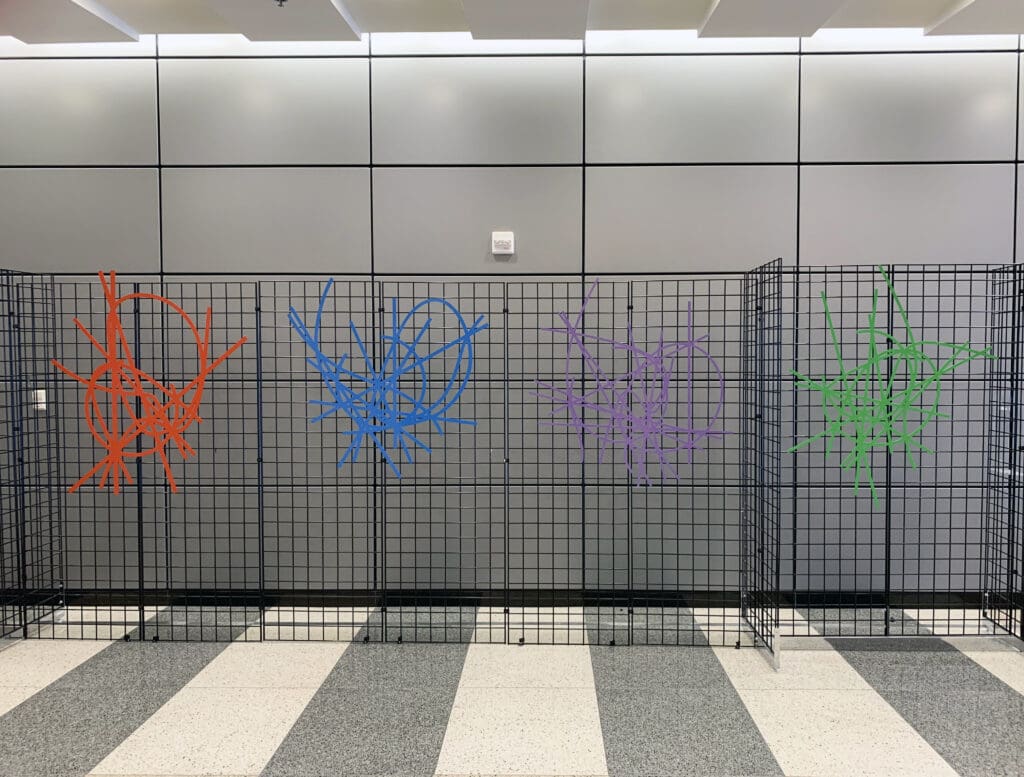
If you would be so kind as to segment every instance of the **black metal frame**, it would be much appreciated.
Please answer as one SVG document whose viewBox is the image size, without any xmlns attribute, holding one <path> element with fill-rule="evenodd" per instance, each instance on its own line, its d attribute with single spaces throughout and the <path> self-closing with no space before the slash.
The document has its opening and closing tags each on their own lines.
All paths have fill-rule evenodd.
<svg viewBox="0 0 1024 777">
<path fill-rule="evenodd" d="M 743 448 L 742 552 L 743 558 L 742 613 L 757 639 L 775 653 L 780 620 L 780 559 L 782 488 L 782 400 L 783 396 L 782 339 L 782 264 L 780 259 L 747 273 L 744 283 L 744 353 Z"/>
<path fill-rule="evenodd" d="M 825 288 L 850 348 L 879 278 L 875 267 L 788 269 L 777 261 L 740 276 L 686 275 L 601 281 L 584 318 L 585 331 L 622 341 L 630 327 L 640 345 L 679 335 L 687 302 L 720 354 L 726 377 L 725 436 L 686 466 L 682 480 L 633 485 L 615 451 L 598 464 L 598 443 L 587 439 L 582 459 L 571 430 L 543 428 L 551 404 L 531 394 L 536 379 L 558 379 L 565 362 L 564 339 L 545 331 L 561 310 L 574 314 L 591 285 L 586 279 L 345 279 L 336 282 L 325 319 L 328 347 L 351 351 L 350 319 L 374 349 L 387 326 L 392 298 L 403 311 L 427 295 L 450 298 L 469 319 L 483 314 L 490 326 L 476 338 L 477 369 L 459 408 L 479 426 L 426 435 L 435 453 L 404 466 L 401 481 L 374 456 L 338 469 L 341 424 L 310 426 L 308 402 L 323 390 L 285 316 L 292 305 L 311 323 L 326 278 L 121 280 L 121 291 L 151 291 L 178 300 L 198 321 L 210 306 L 215 356 L 244 334 L 250 341 L 210 377 L 200 425 L 189 434 L 200 456 L 173 466 L 183 491 L 173 495 L 155 460 L 138 461 L 132 488 L 118 497 L 89 485 L 68 496 L 63 492 L 95 459 L 94 443 L 81 421 L 79 387 L 48 369 L 50 353 L 78 372 L 90 373 L 95 355 L 76 340 L 70 317 L 100 327 L 106 308 L 95 282 L 25 278 L 2 288 L 50 289 L 49 323 L 7 303 L 4 456 L 0 463 L 0 528 L 24 533 L 33 514 L 63 509 L 52 536 L 62 558 L 50 585 L 5 585 L 0 611 L 24 636 L 180 640 L 332 640 L 642 644 L 740 644 L 752 638 L 775 651 L 779 634 L 979 634 L 999 628 L 1020 634 L 1021 489 L 997 478 L 1003 455 L 1017 457 L 1018 422 L 1004 421 L 995 406 L 1019 386 L 1021 327 L 1019 271 L 981 266 L 887 268 L 928 338 L 991 344 L 1000 359 L 975 362 L 947 379 L 954 420 L 931 436 L 937 453 L 915 474 L 890 450 L 879 463 L 887 488 L 881 505 L 850 496 L 846 476 L 820 456 L 784 450 L 820 423 L 812 398 L 794 387 L 787 368 L 827 375 L 818 292 Z M 44 373 L 60 414 L 63 476 L 56 476 L 56 413 L 47 417 L 54 464 L 32 507 L 19 495 L 16 457 L 32 440 L 11 433 L 26 404 L 26 387 Z M 121 316 L 137 351 L 166 382 L 185 379 L 190 358 L 187 339 L 168 310 L 142 301 Z M 38 328 L 54 347 L 24 367 L 22 341 Z M 608 369 L 630 368 L 629 352 L 596 348 Z M 25 614 L 29 595 L 46 606 Z M 889 332 L 899 324 L 884 307 Z M 945 583 L 934 566 L 949 563 Z"/>
<path fill-rule="evenodd" d="M 1021 574 L 1024 563 L 1024 491 L 1020 483 L 1022 459 L 1021 430 L 1021 366 L 1024 356 L 1021 333 L 1024 327 L 1024 267 L 1008 266 L 994 270 L 990 278 L 989 315 L 992 348 L 998 359 L 990 373 L 988 398 L 989 418 L 987 452 L 987 471 L 984 575 L 986 615 L 1002 629 L 1024 640 L 1024 620 L 1021 616 L 1024 601 Z"/>
<path fill-rule="evenodd" d="M 882 445 L 869 455 L 879 497 L 873 500 L 866 486 L 852 493 L 853 472 L 839 470 L 839 462 L 851 447 L 844 439 L 830 456 L 821 441 L 790 456 L 790 492 L 783 522 L 782 563 L 783 634 L 799 635 L 887 636 L 980 635 L 998 631 L 985 609 L 984 551 L 991 538 L 982 535 L 993 465 L 986 458 L 990 409 L 999 375 L 1020 372 L 1020 354 L 1003 350 L 995 360 L 977 359 L 946 375 L 932 387 L 941 389 L 941 411 L 950 415 L 926 426 L 919 439 L 933 453 L 919 452 L 917 469 L 900 445 Z M 784 270 L 787 360 L 792 369 L 816 378 L 837 375 L 837 362 L 820 294 L 825 291 L 845 358 L 851 361 L 867 358 L 866 329 L 874 290 L 879 290 L 877 323 L 896 343 L 906 336 L 898 306 L 892 303 L 878 268 L 871 265 Z M 1001 270 L 983 265 L 931 266 L 885 265 L 918 339 L 972 344 L 980 348 L 997 344 L 988 315 L 993 302 L 991 284 Z M 817 396 L 797 388 L 787 411 L 792 445 L 821 430 L 824 422 Z M 883 384 L 906 385 L 907 367 L 890 356 L 862 391 L 877 396 Z M 1021 329 L 1002 335 L 1019 342 Z"/>
<path fill-rule="evenodd" d="M 3 355 L 0 378 L 0 436 L 4 442 L 0 450 L 0 636 L 29 636 L 32 625 L 59 612 L 63 604 L 61 495 L 57 425 L 59 410 L 55 376 L 49 362 L 56 345 L 56 311 L 53 279 L 0 269 L 0 314 L 3 326 Z"/>
</svg>

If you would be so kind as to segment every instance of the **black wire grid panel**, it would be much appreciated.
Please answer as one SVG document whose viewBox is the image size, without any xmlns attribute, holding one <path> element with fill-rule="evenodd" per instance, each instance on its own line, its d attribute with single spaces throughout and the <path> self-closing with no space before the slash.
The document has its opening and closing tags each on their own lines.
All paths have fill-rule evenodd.
<svg viewBox="0 0 1024 777">
<path fill-rule="evenodd" d="M 990 305 L 1005 306 L 998 295 L 1000 273 L 982 265 L 906 266 L 812 268 L 783 274 L 785 364 L 808 381 L 795 379 L 784 421 L 792 430 L 791 445 L 801 445 L 789 459 L 789 494 L 782 511 L 781 586 L 785 615 L 781 633 L 841 635 L 960 635 L 992 633 L 995 625 L 986 615 L 984 569 L 986 502 L 990 474 L 985 456 L 991 405 L 1002 376 L 1019 373 L 1018 357 L 998 345 L 1000 337 L 1020 342 L 1020 329 L 1011 334 L 1009 321 L 990 328 Z M 1016 431 L 1006 427 L 1004 444 L 1011 444 Z"/>
<path fill-rule="evenodd" d="M 49 363 L 56 343 L 54 285 L 49 278 L 0 270 L 0 313 L 3 329 L 3 358 L 0 362 L 0 428 L 3 443 L 0 452 L 0 636 L 30 636 L 35 623 L 57 611 L 60 606 L 62 579 L 61 496 L 58 467 L 58 416 L 55 377 Z"/>
<path fill-rule="evenodd" d="M 748 273 L 744 278 L 743 338 L 744 379 L 743 392 L 742 530 L 743 578 L 741 582 L 742 614 L 759 640 L 775 652 L 780 620 L 779 572 L 782 495 L 782 407 L 784 382 L 782 367 L 782 270 L 781 259 Z"/>
<path fill-rule="evenodd" d="M 1024 625 L 1021 614 L 1024 603 L 1020 573 L 1024 564 L 1024 489 L 1021 482 L 1024 454 L 1020 440 L 1024 397 L 1021 393 L 1022 331 L 1024 327 L 1024 273 L 1020 267 L 1010 266 L 994 270 L 989 279 L 991 348 L 997 360 L 991 367 L 988 383 L 989 419 L 987 453 L 987 470 L 984 575 L 987 615 L 1001 628 L 1024 639 Z"/>
<path fill-rule="evenodd" d="M 791 454 L 787 448 L 821 431 L 827 419 L 818 393 L 798 386 L 789 369 L 818 379 L 835 374 L 835 347 L 825 323 L 820 291 L 825 291 L 844 358 L 864 357 L 864 323 L 877 288 L 876 325 L 895 335 L 902 325 L 876 268 L 787 271 L 777 262 L 744 276 L 586 281 L 339 280 L 324 301 L 320 342 L 322 353 L 365 371 L 360 348 L 379 366 L 392 331 L 392 304 L 402 317 L 423 300 L 435 296 L 452 303 L 469 323 L 482 316 L 488 327 L 475 335 L 473 374 L 450 416 L 475 422 L 413 429 L 430 453 L 410 445 L 408 462 L 390 434 L 382 440 L 398 472 L 370 444 L 340 468 L 354 424 L 342 413 L 311 423 L 329 393 L 288 318 L 290 308 L 312 328 L 327 280 L 163 281 L 119 279 L 119 292 L 143 294 L 120 310 L 128 345 L 139 365 L 164 385 L 186 386 L 196 373 L 196 345 L 182 317 L 144 294 L 172 298 L 203 328 L 206 308 L 212 309 L 210 354 L 214 357 L 249 339 L 206 379 L 200 419 L 185 435 L 197 456 L 169 455 L 176 493 L 156 456 L 129 461 L 132 480 L 116 495 L 93 478 L 69 495 L 66 490 L 102 456 L 84 419 L 82 386 L 47 369 L 50 352 L 72 371 L 88 377 L 99 361 L 95 348 L 73 327 L 72 316 L 94 333 L 103 333 L 108 309 L 97 282 L 55 283 L 48 321 L 32 323 L 55 343 L 38 361 L 55 398 L 46 428 L 56 434 L 59 409 L 62 478 L 45 492 L 49 511 L 63 508 L 63 522 L 50 524 L 58 563 L 46 592 L 61 604 L 15 620 L 25 636 L 193 640 L 318 640 L 658 644 L 731 644 L 755 637 L 772 647 L 777 633 L 981 633 L 992 625 L 982 616 L 984 539 L 994 544 L 988 570 L 1020 549 L 1018 514 L 992 496 L 985 464 L 985 440 L 999 369 L 1016 381 L 1007 357 L 972 360 L 941 378 L 941 412 L 916 439 L 929 448 L 912 468 L 901 449 L 871 454 L 877 496 L 851 494 L 852 474 L 839 466 L 849 440 L 839 439 L 827 457 L 820 439 Z M 919 339 L 986 346 L 998 306 L 998 276 L 978 267 L 886 268 Z M 601 435 L 601 424 L 623 408 L 642 419 L 656 393 L 663 418 L 712 431 L 695 451 L 672 450 L 663 468 L 657 453 L 681 438 L 663 429 L 648 435 L 643 455 Z M 454 316 L 435 307 L 415 313 L 409 325 L 424 350 L 435 350 L 462 333 Z M 581 410 L 582 439 L 553 392 L 572 386 L 577 393 L 629 398 Z M 442 392 L 456 366 L 457 348 L 430 362 L 422 386 Z M 11 460 L 2 460 L 5 531 L 19 511 Z M 659 383 L 657 354 L 664 343 L 700 343 L 682 350 Z M 578 319 L 589 353 L 571 348 L 565 322 Z M 906 367 L 882 365 L 873 380 L 907 381 Z M 2 600 L 6 616 L 26 588 L 20 584 Z M 993 423 L 991 432 L 1015 440 L 1016 430 Z M 28 406 L 10 393 L 3 412 Z M 1006 601 L 1020 601 L 1015 581 Z M 989 533 L 983 536 L 987 492 Z"/>
</svg>

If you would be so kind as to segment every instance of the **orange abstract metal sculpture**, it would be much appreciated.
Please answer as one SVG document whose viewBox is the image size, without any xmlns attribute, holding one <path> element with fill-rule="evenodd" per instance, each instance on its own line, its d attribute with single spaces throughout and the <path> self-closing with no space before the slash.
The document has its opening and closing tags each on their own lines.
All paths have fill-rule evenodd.
<svg viewBox="0 0 1024 777">
<path fill-rule="evenodd" d="M 128 485 L 134 482 L 126 461 L 155 455 L 161 460 L 172 491 L 178 491 L 166 451 L 172 443 L 184 459 L 196 454 L 184 436 L 193 423 L 201 422 L 199 411 L 207 376 L 246 342 L 245 336 L 212 361 L 209 356 L 212 310 L 208 307 L 202 332 L 179 305 L 159 295 L 139 292 L 117 296 L 116 273 L 99 274 L 107 304 L 104 345 L 75 317 L 74 323 L 104 359 L 86 379 L 54 359 L 53 363 L 59 370 L 86 387 L 83 407 L 88 428 L 106 454 L 68 490 L 74 492 L 93 476 L 99 476 L 99 489 L 110 483 L 115 494 L 119 493 L 122 477 Z M 180 389 L 170 382 L 165 384 L 140 368 L 137 364 L 120 319 L 120 306 L 136 300 L 148 300 L 165 306 L 179 315 L 195 341 L 197 355 L 196 376 Z"/>
</svg>

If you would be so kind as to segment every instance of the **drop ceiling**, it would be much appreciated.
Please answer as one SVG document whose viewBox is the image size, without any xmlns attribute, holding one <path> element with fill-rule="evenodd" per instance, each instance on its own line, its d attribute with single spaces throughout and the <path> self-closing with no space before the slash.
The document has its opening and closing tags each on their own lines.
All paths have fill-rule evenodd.
<svg viewBox="0 0 1024 777">
<path fill-rule="evenodd" d="M 581 39 L 588 30 L 696 30 L 700 37 L 806 37 L 823 28 L 918 28 L 928 35 L 959 34 L 1024 34 L 1024 0 L 0 0 L 0 33 L 30 43 L 131 41 L 144 34 L 241 34 L 253 40 L 355 40 L 365 33 L 468 31 L 477 39 Z"/>
</svg>

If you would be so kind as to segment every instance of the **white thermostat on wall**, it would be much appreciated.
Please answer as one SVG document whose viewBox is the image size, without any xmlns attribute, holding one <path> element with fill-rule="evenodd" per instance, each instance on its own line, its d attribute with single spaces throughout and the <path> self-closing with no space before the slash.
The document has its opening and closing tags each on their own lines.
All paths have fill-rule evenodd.
<svg viewBox="0 0 1024 777">
<path fill-rule="evenodd" d="M 512 256 L 515 252 L 514 237 L 514 233 L 510 231 L 492 231 L 492 254 L 495 256 Z"/>
</svg>

